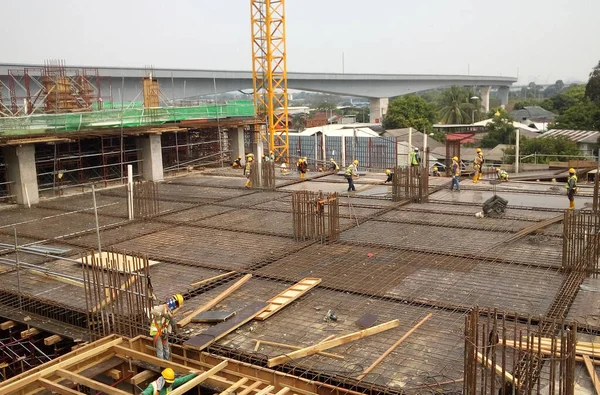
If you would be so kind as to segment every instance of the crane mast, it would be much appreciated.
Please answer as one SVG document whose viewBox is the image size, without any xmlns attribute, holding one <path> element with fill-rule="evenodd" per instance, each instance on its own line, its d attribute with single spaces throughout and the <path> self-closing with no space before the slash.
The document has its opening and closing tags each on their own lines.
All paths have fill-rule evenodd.
<svg viewBox="0 0 600 395">
<path fill-rule="evenodd" d="M 260 133 L 262 138 L 266 140 L 270 150 L 274 152 L 277 161 L 285 161 L 289 163 L 288 108 L 285 12 L 285 0 L 251 0 L 252 56 L 253 84 L 255 111 L 258 118 L 266 120 L 266 133 Z"/>
</svg>

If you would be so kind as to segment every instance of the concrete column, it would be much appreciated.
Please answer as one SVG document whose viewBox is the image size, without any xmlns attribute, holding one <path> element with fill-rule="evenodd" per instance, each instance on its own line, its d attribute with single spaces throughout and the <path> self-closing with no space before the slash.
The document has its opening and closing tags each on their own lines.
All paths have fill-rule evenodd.
<svg viewBox="0 0 600 395">
<path fill-rule="evenodd" d="M 9 181 L 14 182 L 11 186 L 11 194 L 16 195 L 16 200 L 17 204 L 25 205 L 30 204 L 35 204 L 39 203 L 39 195 L 35 159 L 35 144 L 27 144 L 16 146 L 8 146 L 4 148 L 4 154 Z"/>
<path fill-rule="evenodd" d="M 480 89 L 480 93 L 481 103 L 485 109 L 486 114 L 490 109 L 490 94 L 491 88 L 492 87 L 488 86 L 486 87 L 481 87 Z"/>
<path fill-rule="evenodd" d="M 383 116 L 387 113 L 389 102 L 389 98 L 370 98 L 370 123 L 382 123 Z"/>
<path fill-rule="evenodd" d="M 509 97 L 509 87 L 507 86 L 500 86 L 498 90 L 498 95 L 501 101 L 502 106 L 504 106 L 504 107 L 508 105 Z"/>
<path fill-rule="evenodd" d="M 242 160 L 245 161 L 245 156 L 244 133 L 244 127 L 241 126 L 236 129 L 229 129 L 228 134 L 230 139 L 231 155 L 231 161 L 233 162 L 238 156 L 242 157 Z"/>
<path fill-rule="evenodd" d="M 163 180 L 163 162 L 162 157 L 161 134 L 148 134 L 140 137 L 136 139 L 137 148 L 141 150 L 142 159 L 141 172 L 142 178 L 147 181 L 159 181 Z"/>
</svg>

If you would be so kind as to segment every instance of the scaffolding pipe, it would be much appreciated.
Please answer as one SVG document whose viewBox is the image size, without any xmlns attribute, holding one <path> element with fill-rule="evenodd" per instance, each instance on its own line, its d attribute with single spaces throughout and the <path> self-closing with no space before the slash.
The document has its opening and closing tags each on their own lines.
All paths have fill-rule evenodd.
<svg viewBox="0 0 600 395">
<path fill-rule="evenodd" d="M 102 259 L 102 255 L 101 242 L 99 224 L 97 207 L 96 200 L 96 195 L 95 188 L 94 184 L 91 185 L 92 189 L 93 205 L 95 217 L 96 228 L 96 232 L 98 241 L 98 245 L 99 259 Z"/>
</svg>

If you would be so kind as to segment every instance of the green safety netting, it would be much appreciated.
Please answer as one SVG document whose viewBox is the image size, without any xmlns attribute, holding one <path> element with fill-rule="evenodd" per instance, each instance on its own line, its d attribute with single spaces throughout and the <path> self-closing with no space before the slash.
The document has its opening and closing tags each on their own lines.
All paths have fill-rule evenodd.
<svg viewBox="0 0 600 395">
<path fill-rule="evenodd" d="M 148 125 L 154 125 L 193 119 L 209 119 L 239 117 L 254 117 L 254 104 L 249 101 L 232 101 L 225 104 L 205 104 L 189 107 L 156 108 L 148 109 L 131 106 L 123 110 L 119 109 L 104 109 L 100 111 L 95 111 L 79 113 L 51 114 L 33 115 L 22 117 L 0 117 L 0 136 L 21 135 L 54 132 L 74 132 L 89 129 L 122 127 L 136 127 Z"/>
</svg>

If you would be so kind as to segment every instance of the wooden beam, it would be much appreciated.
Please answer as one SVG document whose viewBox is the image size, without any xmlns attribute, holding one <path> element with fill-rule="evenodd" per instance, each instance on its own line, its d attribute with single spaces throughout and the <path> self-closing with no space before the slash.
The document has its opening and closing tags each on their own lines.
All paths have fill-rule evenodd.
<svg viewBox="0 0 600 395">
<path fill-rule="evenodd" d="M 117 355 L 121 357 L 127 357 L 133 359 L 139 360 L 150 364 L 162 367 L 169 367 L 173 369 L 176 373 L 183 373 L 187 374 L 195 371 L 197 371 L 186 366 L 172 362 L 160 359 L 154 356 L 138 351 L 121 346 L 115 346 L 114 350 Z"/>
<path fill-rule="evenodd" d="M 232 385 L 220 393 L 219 395 L 226 395 L 230 394 L 246 383 L 248 380 L 249 379 L 244 377 L 240 379 Z"/>
<path fill-rule="evenodd" d="M 47 346 L 53 345 L 63 340 L 63 339 L 61 336 L 57 335 L 51 335 L 53 336 L 46 337 L 44 340 L 44 344 Z"/>
<path fill-rule="evenodd" d="M 172 391 L 168 394 L 172 395 L 182 395 L 189 390 L 196 387 L 201 383 L 210 377 L 214 375 L 225 368 L 229 362 L 223 361 L 211 369 L 205 372 L 200 374 L 191 380 L 181 386 L 177 387 L 174 391 Z"/>
<path fill-rule="evenodd" d="M 251 339 L 259 344 L 271 345 L 275 347 L 288 348 L 286 349 L 299 350 L 305 347 L 301 347 L 282 343 L 267 341 L 265 340 Z M 344 359 L 344 356 L 337 354 L 330 353 L 324 352 L 318 352 L 317 354 L 336 359 Z M 330 340 L 329 337 L 327 339 L 320 342 L 318 344 L 324 343 L 326 341 Z M 335 335 L 332 336 L 335 337 Z"/>
<path fill-rule="evenodd" d="M 260 321 L 265 320 L 305 294 L 321 282 L 321 278 L 304 278 L 297 283 L 291 286 L 268 301 L 269 304 L 262 313 L 258 315 L 255 319 Z"/>
<path fill-rule="evenodd" d="M 39 329 L 35 328 L 31 328 L 21 332 L 21 338 L 25 338 L 36 335 L 42 332 Z"/>
<path fill-rule="evenodd" d="M 311 355 L 341 345 L 372 335 L 397 327 L 400 322 L 396 319 L 379 325 L 343 336 L 321 343 L 305 348 L 283 355 L 268 359 L 268 367 L 276 366 L 286 362 Z"/>
<path fill-rule="evenodd" d="M 431 312 L 414 326 L 388 349 L 374 362 L 360 374 L 356 379 L 361 380 L 369 373 L 380 363 L 404 341 L 409 336 L 432 316 Z"/>
<path fill-rule="evenodd" d="M 0 324 L 0 329 L 2 330 L 6 330 L 11 328 L 15 326 L 15 325 L 14 321 L 7 321 Z"/>
<path fill-rule="evenodd" d="M 105 375 L 111 378 L 116 381 L 120 380 L 122 376 L 122 374 L 121 370 L 113 368 L 104 372 Z"/>
<path fill-rule="evenodd" d="M 234 274 L 238 272 L 234 271 L 229 271 L 231 272 L 224 273 L 208 278 L 205 279 L 191 284 L 190 286 L 193 287 L 201 285 L 215 281 L 220 279 Z"/>
<path fill-rule="evenodd" d="M 256 395 L 265 395 L 270 393 L 275 387 L 273 385 L 269 385 L 264 388 L 256 393 Z"/>
<path fill-rule="evenodd" d="M 485 366 L 493 370 L 500 375 L 502 375 L 502 366 L 492 364 L 491 358 L 484 358 L 480 352 L 477 352 L 477 360 Z M 520 387 L 520 384 L 517 378 L 516 378 L 506 370 L 504 372 L 504 379 L 509 382 L 514 383 L 518 387 Z"/>
<path fill-rule="evenodd" d="M 136 385 L 152 379 L 158 376 L 159 375 L 155 372 L 150 370 L 145 370 L 143 371 L 138 373 L 132 377 L 129 381 L 131 384 Z"/>
<path fill-rule="evenodd" d="M 283 388 L 276 393 L 274 394 L 277 395 L 284 395 L 288 393 L 291 389 L 289 387 L 285 387 Z"/>
<path fill-rule="evenodd" d="M 40 386 L 49 390 L 55 393 L 63 395 L 84 395 L 83 393 L 73 389 L 69 388 L 58 383 L 53 382 L 46 379 L 40 378 L 37 382 Z"/>
<path fill-rule="evenodd" d="M 589 356 L 585 355 L 584 354 L 583 358 L 587 369 L 595 389 L 596 395 L 600 395 L 600 381 L 593 365 Z"/>
<path fill-rule="evenodd" d="M 130 395 L 130 393 L 125 391 L 120 390 L 116 388 L 92 379 L 83 376 L 63 369 L 57 369 L 55 373 L 60 377 L 72 381 L 73 383 L 80 384 L 95 390 L 104 392 L 108 394 L 115 395 Z"/>
<path fill-rule="evenodd" d="M 209 310 L 215 306 L 239 288 L 252 277 L 252 274 L 247 274 L 227 289 L 213 299 L 211 301 L 200 307 L 176 323 L 180 327 L 187 325 L 195 316 L 204 311 Z"/>
<path fill-rule="evenodd" d="M 247 395 L 254 391 L 255 390 L 264 383 L 260 382 L 262 381 L 256 381 L 245 389 L 239 392 L 237 395 Z"/>
</svg>

